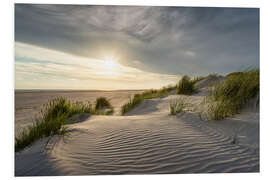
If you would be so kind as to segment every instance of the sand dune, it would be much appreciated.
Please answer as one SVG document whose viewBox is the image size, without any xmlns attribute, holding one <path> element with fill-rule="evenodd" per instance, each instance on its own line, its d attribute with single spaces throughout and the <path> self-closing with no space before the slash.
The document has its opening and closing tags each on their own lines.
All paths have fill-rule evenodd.
<svg viewBox="0 0 270 180">
<path fill-rule="evenodd" d="M 64 137 L 60 137 L 56 136 L 49 140 L 45 139 L 37 142 L 32 146 L 19 153 L 16 153 L 15 160 L 15 176 L 38 175 L 83 175 L 106 174 L 149 174 L 172 173 L 197 173 L 220 172 L 259 172 L 259 116 L 258 112 L 247 112 L 226 120 L 217 122 L 210 122 L 200 118 L 196 112 L 203 109 L 202 103 L 205 92 L 201 92 L 186 99 L 190 104 L 189 108 L 193 112 L 188 112 L 174 116 L 169 116 L 169 103 L 172 99 L 179 98 L 179 95 L 171 95 L 162 99 L 158 99 L 146 100 L 139 106 L 124 116 L 90 116 L 86 121 L 69 125 L 70 133 Z"/>
<path fill-rule="evenodd" d="M 74 101 L 78 101 L 85 102 L 89 101 L 92 103 L 94 103 L 97 97 L 103 96 L 110 100 L 111 103 L 115 109 L 116 112 L 119 112 L 122 105 L 127 101 L 129 97 L 136 93 L 139 93 L 143 91 L 132 91 L 134 90 L 126 91 L 49 91 L 43 90 L 45 91 L 23 91 L 15 92 L 15 137 L 19 133 L 22 128 L 27 126 L 31 124 L 35 118 L 39 116 L 39 112 L 41 109 L 43 104 L 47 103 L 50 100 L 59 97 L 63 97 L 69 100 Z"/>
</svg>

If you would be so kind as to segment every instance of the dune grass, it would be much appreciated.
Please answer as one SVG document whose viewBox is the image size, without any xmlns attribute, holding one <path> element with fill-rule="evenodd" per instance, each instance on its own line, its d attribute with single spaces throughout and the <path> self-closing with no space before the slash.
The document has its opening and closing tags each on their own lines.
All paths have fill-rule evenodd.
<svg viewBox="0 0 270 180">
<path fill-rule="evenodd" d="M 191 95 L 192 94 L 195 92 L 194 82 L 190 78 L 190 77 L 186 75 L 184 76 L 183 76 L 181 80 L 179 82 L 177 86 L 177 94 Z"/>
<path fill-rule="evenodd" d="M 113 114 L 114 110 L 114 109 L 110 103 L 109 100 L 108 100 L 104 97 L 100 97 L 96 99 L 95 108 L 94 114 L 104 115 L 108 115 Z"/>
<path fill-rule="evenodd" d="M 177 89 L 177 93 L 180 94 L 190 95 L 195 92 L 196 92 L 196 89 L 194 88 L 194 84 L 199 81 L 207 77 L 197 77 L 191 80 L 188 76 L 184 76 L 179 82 L 177 85 L 170 85 L 162 88 L 158 90 L 152 89 L 153 90 L 148 90 L 140 94 L 135 94 L 134 97 L 129 99 L 128 103 L 124 104 L 121 109 L 121 111 L 122 115 L 126 113 L 137 106 L 138 105 L 145 99 L 162 98 L 168 95 L 169 92 L 173 90 Z"/>
<path fill-rule="evenodd" d="M 140 94 L 135 94 L 132 99 L 131 97 L 128 102 L 129 103 L 124 104 L 121 108 L 121 114 L 123 115 L 128 112 L 132 109 L 139 105 L 144 99 L 162 98 L 168 95 L 169 92 L 177 88 L 176 87 L 176 86 L 169 85 L 171 86 L 164 87 L 158 90 L 153 90 L 155 89 L 149 90 L 148 90 Z"/>
<path fill-rule="evenodd" d="M 97 110 L 105 108 L 110 108 L 111 106 L 110 102 L 104 97 L 100 97 L 96 99 L 96 103 L 95 108 Z"/>
<path fill-rule="evenodd" d="M 123 115 L 140 104 L 143 100 L 142 96 L 140 95 L 142 94 L 135 94 L 134 97 L 129 99 L 128 103 L 124 104 L 121 108 L 121 114 Z"/>
<path fill-rule="evenodd" d="M 259 69 L 253 69 L 242 72 L 238 72 L 229 74 L 224 82 L 217 84 L 215 88 L 211 91 L 210 98 L 213 101 L 209 105 L 207 114 L 207 118 L 211 120 L 216 120 L 223 119 L 227 117 L 230 117 L 238 113 L 245 104 L 252 99 L 259 95 Z"/>
<path fill-rule="evenodd" d="M 166 86 L 168 87 L 164 87 L 158 90 L 153 90 L 155 89 L 149 90 L 148 90 L 144 92 L 141 94 L 139 95 L 141 95 L 143 99 L 149 99 L 158 98 L 162 98 L 168 95 L 168 93 L 174 89 L 176 89 L 176 86 Z"/>
<path fill-rule="evenodd" d="M 71 102 L 63 98 L 57 98 L 50 101 L 46 104 L 44 104 L 42 109 L 40 112 L 40 118 L 35 120 L 33 124 L 23 129 L 23 130 L 15 139 L 15 153 L 30 145 L 37 140 L 46 137 L 54 135 L 63 135 L 67 132 L 67 128 L 64 126 L 67 122 L 67 119 L 76 114 L 82 113 L 86 113 L 100 115 L 106 115 L 111 114 L 111 111 L 101 112 L 103 111 L 98 111 L 94 108 L 90 102 L 86 103 L 78 102 Z"/>
<path fill-rule="evenodd" d="M 194 84 L 206 78 L 208 76 L 200 76 L 196 77 L 195 76 L 192 80 L 191 78 L 191 82 Z"/>
<path fill-rule="evenodd" d="M 59 135 L 63 135 L 67 133 L 67 129 L 62 125 L 64 125 L 66 121 L 66 117 L 64 115 L 60 116 L 60 115 L 55 118 L 55 119 L 47 121 L 43 120 L 35 120 L 32 125 L 28 126 L 28 127 L 23 129 L 23 130 L 18 137 L 15 138 L 15 152 L 18 152 L 22 150 L 26 147 L 30 145 L 37 140 L 42 138 L 58 134 Z"/>
<path fill-rule="evenodd" d="M 210 74 L 206 76 L 202 76 L 194 77 L 194 78 L 190 80 L 194 85 L 198 82 L 207 78 L 218 78 L 218 74 L 214 73 L 213 73 L 211 74 Z"/>
<path fill-rule="evenodd" d="M 175 115 L 179 113 L 184 112 L 185 102 L 183 98 L 179 98 L 179 99 L 174 100 L 170 102 L 170 115 Z"/>
</svg>

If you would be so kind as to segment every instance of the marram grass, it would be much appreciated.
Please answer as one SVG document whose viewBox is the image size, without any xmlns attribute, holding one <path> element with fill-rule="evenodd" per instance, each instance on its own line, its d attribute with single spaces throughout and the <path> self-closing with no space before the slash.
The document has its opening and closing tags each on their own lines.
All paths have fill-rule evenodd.
<svg viewBox="0 0 270 180">
<path fill-rule="evenodd" d="M 172 100 L 170 103 L 170 115 L 176 115 L 176 114 L 184 112 L 185 102 L 186 101 L 182 98 L 178 98 L 180 99 Z"/>
<path fill-rule="evenodd" d="M 67 129 L 64 125 L 67 123 L 67 119 L 76 114 L 83 113 L 87 113 L 99 115 L 107 115 L 112 114 L 113 110 L 112 106 L 110 111 L 99 111 L 94 108 L 90 102 L 86 103 L 78 102 L 71 102 L 63 98 L 57 98 L 52 100 L 45 104 L 40 112 L 40 118 L 35 120 L 33 124 L 23 129 L 23 130 L 15 139 L 15 152 L 19 151 L 30 145 L 37 140 L 42 138 L 47 137 L 54 135 L 63 135 L 67 133 Z"/>
<path fill-rule="evenodd" d="M 164 87 L 161 89 L 157 90 L 151 89 L 153 90 L 148 90 L 140 94 L 135 94 L 134 97 L 129 99 L 128 103 L 124 104 L 121 108 L 121 111 L 122 115 L 123 115 L 131 110 L 137 106 L 145 99 L 162 98 L 168 95 L 169 92 L 177 88 L 175 87 L 177 86 L 166 86 L 168 87 Z"/>
<path fill-rule="evenodd" d="M 111 108 L 112 107 L 109 101 L 104 97 L 100 97 L 96 99 L 96 102 L 95 109 L 98 110 L 105 108 Z"/>
<path fill-rule="evenodd" d="M 225 81 L 218 84 L 216 86 L 211 92 L 210 97 L 212 101 L 209 105 L 207 116 L 208 120 L 218 120 L 223 119 L 227 117 L 230 117 L 240 112 L 244 105 L 254 98 L 259 95 L 259 69 L 253 69 L 248 71 L 232 73 L 228 75 Z M 260 102 L 255 102 L 258 103 Z"/>
<path fill-rule="evenodd" d="M 129 99 L 128 103 L 124 104 L 121 108 L 121 114 L 123 115 L 140 104 L 144 99 L 143 98 L 141 95 L 142 94 L 135 94 L 134 97 Z"/>
<path fill-rule="evenodd" d="M 194 84 L 200 80 L 203 80 L 201 79 L 200 79 L 192 81 L 189 76 L 185 75 L 186 76 L 183 76 L 181 80 L 179 82 L 177 86 L 177 94 L 190 95 L 194 93 L 195 91 L 195 89 Z"/>
</svg>

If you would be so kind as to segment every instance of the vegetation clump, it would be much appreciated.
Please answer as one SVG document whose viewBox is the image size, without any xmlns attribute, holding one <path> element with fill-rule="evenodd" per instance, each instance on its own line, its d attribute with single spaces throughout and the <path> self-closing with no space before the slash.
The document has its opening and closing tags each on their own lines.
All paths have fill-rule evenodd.
<svg viewBox="0 0 270 180">
<path fill-rule="evenodd" d="M 129 99 L 128 103 L 124 104 L 121 108 L 121 114 L 123 115 L 140 104 L 143 100 L 142 96 L 139 94 L 135 94 L 134 97 Z"/>
<path fill-rule="evenodd" d="M 144 92 L 141 94 L 139 95 L 141 95 L 143 99 L 149 99 L 158 98 L 162 98 L 168 95 L 169 92 L 177 88 L 175 87 L 177 86 L 166 86 L 168 87 L 164 87 L 158 90 L 153 90 L 155 89 L 149 90 L 148 90 Z"/>
<path fill-rule="evenodd" d="M 178 94 L 190 95 L 195 92 L 194 81 L 193 83 L 189 76 L 185 76 L 187 75 L 183 76 L 181 80 L 179 82 L 177 88 L 178 88 L 177 91 Z"/>
<path fill-rule="evenodd" d="M 90 102 L 86 103 L 78 102 L 72 102 L 65 99 L 61 97 L 62 98 L 57 98 L 52 100 L 45 104 L 40 112 L 40 118 L 36 119 L 33 124 L 23 129 L 19 136 L 15 137 L 15 153 L 30 145 L 37 140 L 46 137 L 54 135 L 63 135 L 67 132 L 67 128 L 63 125 L 67 124 L 67 119 L 76 114 L 85 113 L 100 115 L 106 115 L 112 112 L 102 112 L 98 111 L 94 108 Z"/>
<path fill-rule="evenodd" d="M 100 97 L 96 99 L 96 102 L 95 109 L 98 110 L 106 108 L 111 108 L 111 105 L 109 101 L 104 97 Z"/>
<path fill-rule="evenodd" d="M 252 99 L 259 95 L 259 69 L 253 69 L 248 71 L 233 73 L 229 74 L 224 82 L 218 83 L 211 93 L 210 97 L 213 101 L 209 106 L 207 115 L 208 119 L 212 119 L 217 120 L 232 116 L 238 113 L 245 104 Z M 255 102 L 258 103 L 260 102 Z"/>
<path fill-rule="evenodd" d="M 184 110 L 185 104 L 184 99 L 178 98 L 180 99 L 175 100 L 170 102 L 170 115 L 175 115 L 179 113 L 184 112 Z"/>
<path fill-rule="evenodd" d="M 129 99 L 128 103 L 124 104 L 121 108 L 121 111 L 122 115 L 126 113 L 137 106 L 145 99 L 162 98 L 168 95 L 169 92 L 177 88 L 175 87 L 177 86 L 173 86 L 169 85 L 171 86 L 164 87 L 161 89 L 157 90 L 151 89 L 153 90 L 148 90 L 140 94 L 135 94 L 134 97 Z"/>
<path fill-rule="evenodd" d="M 195 84 L 200 81 L 206 78 L 208 76 L 200 76 L 193 78 L 191 81 L 193 84 Z"/>
</svg>

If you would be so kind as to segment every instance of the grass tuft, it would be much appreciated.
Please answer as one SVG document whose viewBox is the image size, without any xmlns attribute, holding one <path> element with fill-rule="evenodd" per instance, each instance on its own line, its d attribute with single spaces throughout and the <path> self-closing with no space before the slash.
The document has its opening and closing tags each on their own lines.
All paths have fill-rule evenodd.
<svg viewBox="0 0 270 180">
<path fill-rule="evenodd" d="M 199 77 L 195 77 L 190 81 L 194 84 L 195 84 L 200 81 L 206 78 L 208 76 L 197 76 Z"/>
<path fill-rule="evenodd" d="M 109 101 L 104 97 L 100 97 L 96 99 L 96 102 L 95 109 L 98 110 L 106 108 L 111 108 L 111 105 Z"/>
<path fill-rule="evenodd" d="M 168 85 L 170 86 L 164 87 L 161 89 L 157 90 L 151 89 L 153 90 L 148 90 L 140 94 L 135 94 L 134 97 L 129 99 L 128 103 L 124 104 L 121 108 L 121 111 L 122 115 L 123 115 L 128 112 L 132 109 L 139 105 L 144 99 L 162 98 L 168 95 L 169 92 L 177 88 L 175 87 L 177 86 Z"/>
<path fill-rule="evenodd" d="M 175 115 L 179 113 L 184 112 L 184 110 L 185 104 L 184 99 L 179 98 L 179 99 L 171 101 L 170 104 L 170 115 Z"/>
<path fill-rule="evenodd" d="M 141 94 L 135 94 L 134 97 L 129 99 L 128 103 L 124 104 L 121 108 L 121 113 L 122 115 L 126 113 L 137 106 L 143 101 L 143 96 L 142 98 Z"/>
<path fill-rule="evenodd" d="M 58 135 L 62 135 L 66 134 L 67 130 L 68 129 L 63 126 L 65 124 L 66 120 L 66 119 L 65 115 L 58 115 L 56 118 L 46 121 L 44 119 L 40 120 L 36 120 L 33 124 L 24 129 L 23 130 L 18 137 L 15 138 L 15 152 L 18 152 L 30 145 L 37 140 L 46 137 L 58 134 Z"/>
<path fill-rule="evenodd" d="M 195 83 L 191 81 L 190 77 L 185 75 L 186 76 L 183 76 L 181 80 L 179 82 L 177 87 L 178 89 L 177 93 L 179 94 L 190 95 L 194 93 L 195 91 L 194 84 Z"/>
<path fill-rule="evenodd" d="M 75 114 L 83 113 L 87 113 L 99 115 L 107 115 L 113 113 L 113 108 L 109 111 L 98 111 L 94 108 L 90 102 L 86 103 L 78 102 L 71 102 L 63 98 L 57 98 L 50 101 L 46 104 L 44 104 L 42 109 L 40 112 L 40 118 L 35 120 L 33 124 L 23 129 L 23 130 L 15 139 L 15 152 L 19 151 L 30 145 L 37 140 L 46 137 L 56 135 L 64 135 L 67 131 L 67 129 L 64 125 L 68 122 L 66 120 Z"/>
<path fill-rule="evenodd" d="M 224 82 L 217 84 L 215 88 L 211 91 L 210 97 L 213 101 L 209 106 L 207 114 L 208 119 L 213 120 L 217 120 L 232 116 L 238 113 L 246 103 L 259 94 L 259 69 L 248 70 L 248 71 L 232 73 L 228 75 L 226 80 Z"/>
</svg>

